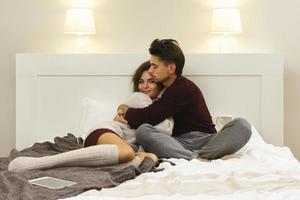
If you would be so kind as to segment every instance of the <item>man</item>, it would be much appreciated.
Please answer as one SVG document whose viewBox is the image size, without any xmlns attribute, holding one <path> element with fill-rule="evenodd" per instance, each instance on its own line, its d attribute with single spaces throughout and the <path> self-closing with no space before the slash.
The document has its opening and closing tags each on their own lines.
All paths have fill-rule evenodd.
<svg viewBox="0 0 300 200">
<path fill-rule="evenodd" d="M 217 133 L 213 123 L 208 109 L 201 91 L 193 82 L 182 76 L 181 76 L 185 60 L 184 54 L 176 41 L 171 39 L 162 39 L 164 40 L 155 39 L 152 43 L 149 49 L 151 66 L 149 71 L 157 83 L 163 84 L 165 90 L 161 97 L 148 107 L 140 109 L 136 109 L 130 108 L 124 105 L 120 105 L 118 109 L 118 114 L 115 119 L 121 122 L 129 124 L 132 128 L 136 128 L 136 138 L 138 143 L 143 147 L 145 151 L 154 153 L 161 158 L 179 158 L 190 159 L 199 157 L 207 160 L 217 159 L 236 152 L 247 143 L 251 135 L 251 126 L 246 120 L 239 118 L 233 120 L 224 126 L 222 130 Z M 161 130 L 156 129 L 154 126 L 170 116 L 174 118 L 174 127 L 172 135 L 163 134 Z"/>
</svg>

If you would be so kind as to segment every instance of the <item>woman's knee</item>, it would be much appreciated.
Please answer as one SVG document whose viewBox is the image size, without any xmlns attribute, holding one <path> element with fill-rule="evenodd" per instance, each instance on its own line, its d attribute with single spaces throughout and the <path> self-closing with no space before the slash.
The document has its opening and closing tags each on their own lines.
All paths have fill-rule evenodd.
<svg viewBox="0 0 300 200">
<path fill-rule="evenodd" d="M 130 147 L 122 147 L 120 148 L 119 146 L 119 163 L 123 163 L 128 162 L 134 159 L 135 155 L 135 154 L 134 150 Z"/>
</svg>

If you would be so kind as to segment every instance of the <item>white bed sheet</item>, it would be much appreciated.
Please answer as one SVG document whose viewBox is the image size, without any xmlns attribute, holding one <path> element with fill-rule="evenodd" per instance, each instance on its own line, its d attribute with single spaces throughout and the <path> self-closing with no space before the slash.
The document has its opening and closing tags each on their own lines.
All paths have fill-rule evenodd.
<svg viewBox="0 0 300 200">
<path fill-rule="evenodd" d="M 101 191 L 91 190 L 74 197 L 67 200 L 93 200 L 97 199 L 106 200 L 126 200 L 130 199 L 134 200 L 145 199 L 166 199 L 170 200 L 181 199 L 195 200 L 203 199 L 208 200 L 212 199 L 223 200 L 231 199 L 256 200 L 260 199 L 267 200 L 283 200 L 290 199 L 295 200 L 300 198 L 300 164 L 294 157 L 289 148 L 285 147 L 278 147 L 265 143 L 253 126 L 252 129 L 252 136 L 247 145 L 236 153 L 242 157 L 240 159 L 220 160 L 215 160 L 210 162 L 206 162 L 195 159 L 190 161 L 182 159 L 169 159 L 177 165 L 172 167 L 169 163 L 162 163 L 159 168 L 164 168 L 163 171 L 155 173 L 146 173 L 139 176 L 133 180 L 127 181 L 114 188 L 102 189 Z"/>
</svg>

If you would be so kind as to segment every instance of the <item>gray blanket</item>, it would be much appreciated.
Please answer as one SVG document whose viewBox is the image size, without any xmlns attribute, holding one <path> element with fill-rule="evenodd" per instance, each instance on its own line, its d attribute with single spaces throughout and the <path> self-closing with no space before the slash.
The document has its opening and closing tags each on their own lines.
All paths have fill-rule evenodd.
<svg viewBox="0 0 300 200">
<path fill-rule="evenodd" d="M 48 142 L 40 143 L 36 143 L 31 147 L 21 151 L 13 150 L 8 158 L 0 158 L 0 200 L 40 200 L 52 200 L 60 198 L 65 198 L 77 195 L 85 191 L 92 189 L 100 189 L 104 187 L 113 187 L 127 180 L 135 178 L 139 174 L 154 170 L 154 162 L 150 159 L 145 158 L 137 170 L 134 166 L 124 167 L 126 168 L 117 165 L 108 167 L 63 167 L 44 170 L 35 170 L 17 173 L 6 170 L 9 161 L 19 156 L 27 156 L 38 157 L 56 154 L 80 148 L 82 148 L 82 142 L 71 134 L 65 137 L 58 137 L 54 139 L 54 143 Z M 28 180 L 44 176 L 50 176 L 76 182 L 77 184 L 72 186 L 54 190 L 43 187 L 31 185 Z"/>
</svg>

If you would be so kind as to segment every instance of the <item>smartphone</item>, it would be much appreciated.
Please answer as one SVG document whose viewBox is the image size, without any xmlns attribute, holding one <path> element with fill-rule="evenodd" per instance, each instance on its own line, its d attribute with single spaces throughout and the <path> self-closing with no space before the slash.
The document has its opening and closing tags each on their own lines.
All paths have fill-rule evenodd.
<svg viewBox="0 0 300 200">
<path fill-rule="evenodd" d="M 51 177 L 45 176 L 47 177 L 42 177 L 30 180 L 29 179 L 29 183 L 33 184 L 34 185 L 40 186 L 52 189 L 58 189 L 70 186 L 77 184 L 76 182 L 69 181 L 57 178 Z"/>
</svg>

